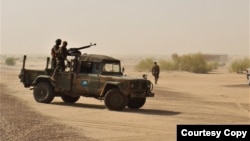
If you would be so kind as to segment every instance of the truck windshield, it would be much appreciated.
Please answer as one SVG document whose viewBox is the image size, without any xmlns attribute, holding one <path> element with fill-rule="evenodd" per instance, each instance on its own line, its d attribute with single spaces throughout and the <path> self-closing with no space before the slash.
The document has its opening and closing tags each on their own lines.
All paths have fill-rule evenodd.
<svg viewBox="0 0 250 141">
<path fill-rule="evenodd" d="M 111 63 L 104 63 L 102 68 L 103 70 L 103 72 L 120 73 L 121 72 L 120 69 L 120 63 L 113 62 Z"/>
</svg>

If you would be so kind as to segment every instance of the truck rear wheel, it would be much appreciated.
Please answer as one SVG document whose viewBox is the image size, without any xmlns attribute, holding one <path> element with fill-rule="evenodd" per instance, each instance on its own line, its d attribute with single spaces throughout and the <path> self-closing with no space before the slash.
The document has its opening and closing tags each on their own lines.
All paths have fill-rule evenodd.
<svg viewBox="0 0 250 141">
<path fill-rule="evenodd" d="M 62 95 L 61 97 L 64 102 L 69 103 L 74 103 L 80 99 L 80 96 L 74 97 L 66 95 Z"/>
<path fill-rule="evenodd" d="M 145 103 L 146 102 L 146 98 L 144 97 L 142 98 L 130 98 L 129 97 L 127 106 L 131 109 L 138 109 L 142 107 Z"/>
<path fill-rule="evenodd" d="M 54 92 L 51 85 L 45 82 L 41 82 L 37 84 L 34 89 L 33 94 L 35 100 L 40 103 L 50 103 L 54 98 Z"/>
<path fill-rule="evenodd" d="M 112 89 L 108 91 L 105 96 L 105 105 L 109 110 L 113 110 L 120 111 L 124 109 L 126 107 L 127 103 L 127 97 L 124 95 L 123 94 L 120 90 L 116 89 Z"/>
</svg>

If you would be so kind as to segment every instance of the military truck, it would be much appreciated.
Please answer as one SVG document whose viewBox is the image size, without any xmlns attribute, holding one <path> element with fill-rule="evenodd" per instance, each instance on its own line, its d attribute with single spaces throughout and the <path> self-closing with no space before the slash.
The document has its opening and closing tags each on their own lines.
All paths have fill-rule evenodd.
<svg viewBox="0 0 250 141">
<path fill-rule="evenodd" d="M 25 54 L 23 60 L 23 65 L 19 77 L 25 88 L 30 88 L 33 92 L 33 96 L 36 101 L 40 103 L 50 103 L 57 96 L 61 97 L 64 102 L 69 103 L 74 103 L 78 101 L 81 96 L 86 97 L 90 97 L 95 98 L 100 100 L 104 100 L 105 106 L 110 110 L 120 111 L 126 107 L 133 109 L 138 109 L 142 107 L 145 103 L 147 97 L 154 97 L 154 93 L 152 92 L 153 86 L 150 80 L 148 80 L 145 78 L 134 78 L 123 75 L 121 68 L 121 63 L 118 59 L 108 56 L 104 55 L 92 54 L 82 54 L 79 50 L 84 48 L 84 47 L 69 49 L 69 55 L 74 56 L 74 57 L 70 62 L 69 68 L 65 71 L 59 72 L 55 77 L 55 81 L 50 78 L 54 70 L 48 67 L 49 65 L 50 59 L 48 56 L 46 66 L 44 70 L 33 70 L 25 68 L 26 56 Z M 92 46 L 93 45 L 85 46 L 85 48 Z"/>
</svg>

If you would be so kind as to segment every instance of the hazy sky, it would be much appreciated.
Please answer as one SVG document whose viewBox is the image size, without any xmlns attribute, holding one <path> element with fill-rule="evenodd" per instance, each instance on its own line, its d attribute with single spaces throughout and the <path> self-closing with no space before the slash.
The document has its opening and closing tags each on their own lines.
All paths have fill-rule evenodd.
<svg viewBox="0 0 250 141">
<path fill-rule="evenodd" d="M 84 51 L 88 53 L 123 54 L 169 54 L 176 53 L 180 54 L 201 52 L 202 53 L 230 54 L 239 55 L 249 55 L 249 12 L 249 0 L 1 0 L 1 54 L 17 53 L 20 54 L 50 54 L 50 50 L 57 38 L 68 41 L 68 48 L 73 47 L 79 47 L 91 43 L 96 43 L 98 45 Z"/>
</svg>

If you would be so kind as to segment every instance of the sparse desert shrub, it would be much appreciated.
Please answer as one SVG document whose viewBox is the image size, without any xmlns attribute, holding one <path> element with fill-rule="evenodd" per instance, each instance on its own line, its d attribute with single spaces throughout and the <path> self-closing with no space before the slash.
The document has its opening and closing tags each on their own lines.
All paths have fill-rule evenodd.
<svg viewBox="0 0 250 141">
<path fill-rule="evenodd" d="M 213 71 L 211 70 L 219 69 L 217 68 L 221 65 L 217 62 L 207 62 L 207 65 L 208 71 Z M 223 66 L 222 64 L 221 66 Z"/>
<path fill-rule="evenodd" d="M 195 53 L 197 54 L 190 54 L 179 56 L 178 54 L 174 54 L 171 56 L 171 60 L 160 60 L 159 63 L 161 70 L 181 70 L 196 73 L 208 73 L 208 72 L 218 68 L 219 64 L 216 62 L 207 62 L 204 57 L 205 56 L 200 53 Z M 151 68 L 153 63 L 153 59 L 151 58 L 147 58 L 147 59 L 140 61 L 136 66 L 136 70 L 139 71 L 150 71 Z"/>
<path fill-rule="evenodd" d="M 178 70 L 179 68 L 178 63 L 175 62 L 171 60 L 160 60 L 159 63 L 160 67 L 161 65 L 161 70 Z"/>
<path fill-rule="evenodd" d="M 250 67 L 250 60 L 249 58 L 245 58 L 243 59 L 237 59 L 233 61 L 230 65 L 229 70 L 230 72 L 243 73 L 243 71 L 244 71 L 248 68 Z"/>
<path fill-rule="evenodd" d="M 209 70 L 210 72 L 208 65 L 203 56 L 201 53 L 196 53 L 198 54 L 190 54 L 184 55 L 180 57 L 180 69 L 185 71 L 197 73 L 208 73 Z"/>
<path fill-rule="evenodd" d="M 153 61 L 154 63 L 153 58 L 147 58 L 143 60 L 142 60 L 135 66 L 135 70 L 140 71 L 151 71 L 152 65 L 153 67 Z"/>
<path fill-rule="evenodd" d="M 7 57 L 5 61 L 6 65 L 14 66 L 16 63 L 15 58 L 11 57 L 8 57 L 8 59 Z"/>
</svg>

